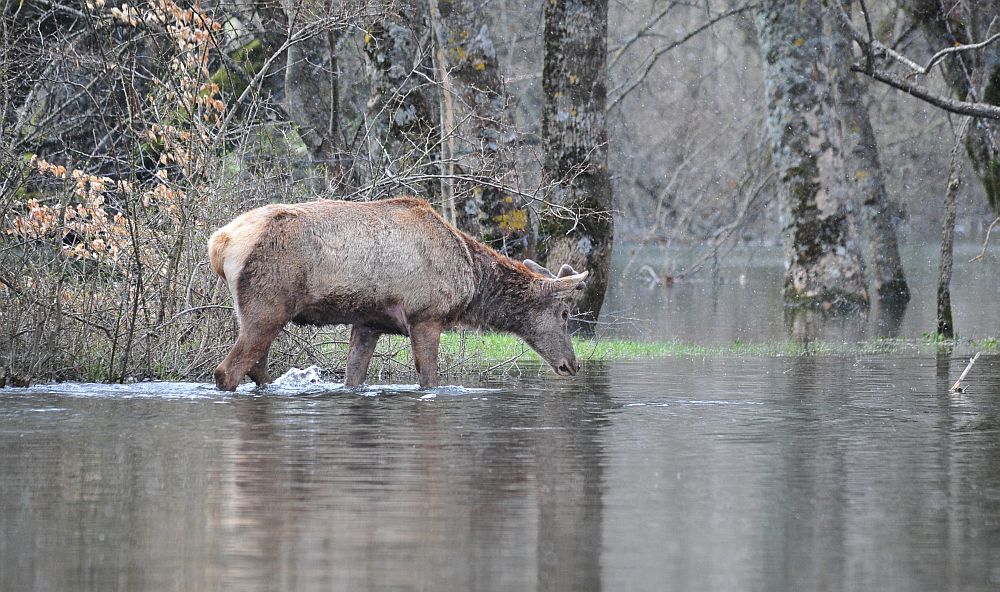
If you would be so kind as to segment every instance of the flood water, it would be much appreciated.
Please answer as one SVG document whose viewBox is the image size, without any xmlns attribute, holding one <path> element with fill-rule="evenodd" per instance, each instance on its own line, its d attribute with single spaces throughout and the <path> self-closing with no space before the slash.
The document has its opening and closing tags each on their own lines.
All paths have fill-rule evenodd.
<svg viewBox="0 0 1000 592">
<path fill-rule="evenodd" d="M 108 387 L 68 385 L 0 390 L 0 579 L 5 590 L 829 590 L 996 590 L 1000 581 L 1000 355 L 982 356 L 961 395 L 946 392 L 964 363 L 934 356 L 669 359 L 592 365 L 572 380 L 534 371 L 501 384 L 423 392 L 397 387 L 350 393 L 325 384 L 225 394 L 205 385 L 178 383 Z"/>
<path fill-rule="evenodd" d="M 848 590 L 919 591 L 1000 589 L 1000 354 L 984 353 L 965 380 L 966 393 L 948 393 L 968 358 L 943 351 L 938 354 L 685 358 L 607 363 L 587 362 L 578 376 L 564 379 L 536 367 L 503 379 L 449 377 L 457 386 L 422 392 L 406 384 L 347 391 L 334 384 L 288 380 L 259 391 L 245 384 L 235 395 L 194 383 L 150 383 L 115 386 L 64 384 L 0 390 L 0 590 L 307 590 L 608 590 Z M 685 339 L 677 327 L 700 327 L 707 340 L 765 339 L 783 325 L 782 315 L 757 302 L 754 290 L 721 289 L 715 306 L 686 293 L 705 289 L 693 282 L 658 296 L 670 309 L 640 322 L 670 338 Z M 960 326 L 996 336 L 971 313 L 955 311 Z M 996 290 L 982 306 L 996 317 Z M 765 321 L 746 320 L 760 306 Z M 918 303 L 910 319 L 925 315 Z"/>
<path fill-rule="evenodd" d="M 633 258 L 627 246 L 616 251 L 615 264 L 618 270 L 629 269 L 626 279 L 612 282 L 602 316 L 612 324 L 604 329 L 612 335 L 652 340 L 672 339 L 687 342 L 718 344 L 785 340 L 790 337 L 849 342 L 890 337 L 918 339 L 926 333 L 936 331 L 936 286 L 939 255 L 937 245 L 904 247 L 901 256 L 912 298 L 904 311 L 883 310 L 874 305 L 867 315 L 836 318 L 794 318 L 782 305 L 783 256 L 779 247 L 737 249 L 725 255 L 713 274 L 710 263 L 698 273 L 675 283 L 671 288 L 648 287 L 642 269 L 645 265 L 659 275 L 682 274 L 687 266 L 701 258 L 708 248 L 663 250 L 652 247 L 641 251 Z M 982 252 L 982 244 L 964 243 L 956 245 L 951 290 L 956 335 L 969 339 L 995 338 L 1000 332 L 1000 248 L 1000 241 L 994 240 L 983 261 L 969 262 Z"/>
</svg>

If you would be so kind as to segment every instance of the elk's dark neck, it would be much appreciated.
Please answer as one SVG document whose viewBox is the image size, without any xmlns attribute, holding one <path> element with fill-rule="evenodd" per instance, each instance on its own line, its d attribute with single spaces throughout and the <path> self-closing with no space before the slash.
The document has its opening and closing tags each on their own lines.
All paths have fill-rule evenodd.
<svg viewBox="0 0 1000 592">
<path fill-rule="evenodd" d="M 530 305 L 534 279 L 522 265 L 476 243 L 477 248 L 472 251 L 474 265 L 477 277 L 476 291 L 466 310 L 463 321 L 470 325 L 518 334 L 522 334 L 526 308 Z"/>
</svg>

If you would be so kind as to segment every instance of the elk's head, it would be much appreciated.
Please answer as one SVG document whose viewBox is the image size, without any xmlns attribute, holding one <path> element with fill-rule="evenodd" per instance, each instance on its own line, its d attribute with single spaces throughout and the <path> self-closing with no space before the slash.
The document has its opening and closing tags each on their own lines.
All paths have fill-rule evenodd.
<svg viewBox="0 0 1000 592">
<path fill-rule="evenodd" d="M 571 297 L 576 290 L 585 288 L 585 280 L 590 272 L 577 273 L 570 265 L 562 265 L 557 275 L 532 260 L 528 259 L 523 262 L 530 270 L 544 277 L 537 285 L 534 298 L 527 303 L 528 309 L 524 327 L 521 336 L 553 369 L 557 374 L 567 376 L 575 375 L 579 369 L 568 330 L 570 314 Z"/>
</svg>

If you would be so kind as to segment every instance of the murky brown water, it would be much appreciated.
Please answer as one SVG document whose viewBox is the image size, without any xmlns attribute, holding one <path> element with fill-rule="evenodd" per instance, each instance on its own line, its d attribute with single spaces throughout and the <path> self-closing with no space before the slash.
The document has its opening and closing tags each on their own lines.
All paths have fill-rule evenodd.
<svg viewBox="0 0 1000 592">
<path fill-rule="evenodd" d="M 73 385 L 0 390 L 0 584 L 2 590 L 885 590 L 997 590 L 1000 584 L 1000 355 L 983 355 L 967 380 L 967 394 L 947 394 L 965 359 L 929 356 L 904 357 L 700 358 L 588 365 L 575 379 L 561 379 L 545 371 L 491 385 L 465 380 L 479 389 L 446 388 L 430 393 L 401 388 L 349 393 L 318 384 L 224 394 L 207 386 L 182 383 L 109 387 Z"/>
</svg>

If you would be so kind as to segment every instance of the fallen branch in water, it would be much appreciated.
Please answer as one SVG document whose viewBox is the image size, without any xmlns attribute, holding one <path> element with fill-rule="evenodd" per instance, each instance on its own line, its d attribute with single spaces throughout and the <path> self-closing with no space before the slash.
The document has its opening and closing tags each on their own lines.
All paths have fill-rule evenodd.
<svg viewBox="0 0 1000 592">
<path fill-rule="evenodd" d="M 967 366 L 953 386 L 951 387 L 950 391 L 956 393 L 963 392 L 964 389 L 962 388 L 961 383 L 965 378 L 977 360 L 981 353 L 982 352 L 977 352 L 970 360 Z"/>
</svg>

